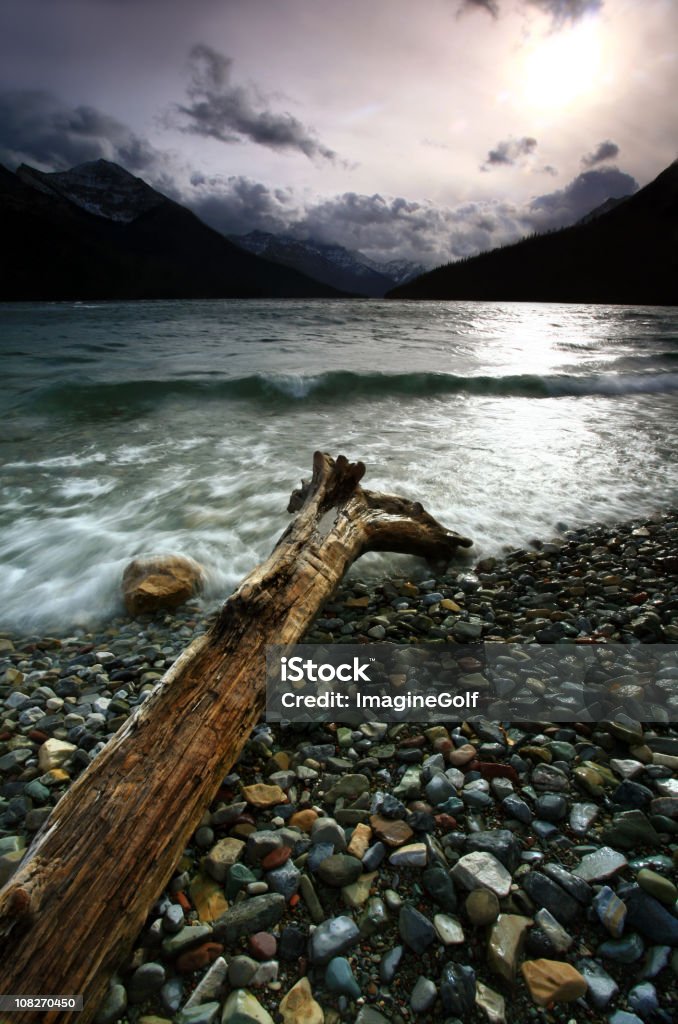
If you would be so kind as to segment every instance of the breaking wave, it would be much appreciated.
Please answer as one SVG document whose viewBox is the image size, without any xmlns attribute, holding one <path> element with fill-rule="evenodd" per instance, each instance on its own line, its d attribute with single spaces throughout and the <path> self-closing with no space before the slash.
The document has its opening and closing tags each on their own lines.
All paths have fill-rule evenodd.
<svg viewBox="0 0 678 1024">
<path fill-rule="evenodd" d="M 337 404 L 363 398 L 375 399 L 393 397 L 429 398 L 459 395 L 502 397 L 549 398 L 664 393 L 678 392 L 678 373 L 672 372 L 636 374 L 557 375 L 547 376 L 524 374 L 501 376 L 462 376 L 439 372 L 385 373 L 335 370 L 313 375 L 260 373 L 239 378 L 201 381 L 196 379 L 162 380 L 150 379 L 110 383 L 55 385 L 31 395 L 31 406 L 47 412 L 88 412 L 94 415 L 124 415 L 155 406 L 166 400 L 248 401 L 266 405 L 321 402 Z"/>
</svg>

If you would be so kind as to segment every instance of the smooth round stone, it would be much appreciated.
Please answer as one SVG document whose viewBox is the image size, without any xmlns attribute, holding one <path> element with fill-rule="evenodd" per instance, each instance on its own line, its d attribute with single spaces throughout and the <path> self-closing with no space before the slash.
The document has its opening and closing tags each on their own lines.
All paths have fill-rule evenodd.
<svg viewBox="0 0 678 1024">
<path fill-rule="evenodd" d="M 550 822 L 560 821 L 566 816 L 568 807 L 566 798 L 560 795 L 548 793 L 539 797 L 535 803 L 535 812 L 538 818 Z"/>
<path fill-rule="evenodd" d="M 476 984 L 475 973 L 472 967 L 455 963 L 448 963 L 443 969 L 441 977 L 440 990 L 443 1008 L 446 1014 L 458 1016 L 463 1019 L 469 1017 L 473 1012 L 475 1004 Z"/>
<path fill-rule="evenodd" d="M 379 973 L 380 979 L 383 984 L 390 984 L 395 976 L 404 952 L 404 946 L 398 945 L 382 956 L 379 965 Z"/>
<path fill-rule="evenodd" d="M 261 931 L 253 934 L 248 938 L 248 945 L 251 953 L 259 960 L 271 960 L 275 957 L 277 950 L 277 940 L 273 935 L 267 932 Z"/>
<path fill-rule="evenodd" d="M 627 999 L 629 1006 L 640 1015 L 643 1020 L 650 1018 L 658 1008 L 659 1004 L 656 989 L 650 982 L 645 981 L 633 987 L 629 993 Z"/>
<path fill-rule="evenodd" d="M 437 988 L 434 982 L 423 976 L 419 976 L 412 991 L 410 999 L 410 1007 L 415 1014 L 424 1013 L 428 1011 L 433 1005 L 437 997 Z"/>
<path fill-rule="evenodd" d="M 433 920 L 434 927 L 442 943 L 447 946 L 460 944 L 464 942 L 464 934 L 463 929 L 460 923 L 457 919 L 445 914 L 435 914 Z"/>
<path fill-rule="evenodd" d="M 482 926 L 493 923 L 498 917 L 500 910 L 499 900 L 495 893 L 487 889 L 476 889 L 470 893 L 465 902 L 465 910 L 474 926 Z"/>
<path fill-rule="evenodd" d="M 633 933 L 620 939 L 609 940 L 599 945 L 596 951 L 597 956 L 619 963 L 628 964 L 636 962 L 644 954 L 644 944 L 639 935 Z"/>
<path fill-rule="evenodd" d="M 321 861 L 317 868 L 317 874 L 326 885 L 335 888 L 340 888 L 356 881 L 363 872 L 363 864 L 359 859 L 347 854 L 335 854 Z"/>
<path fill-rule="evenodd" d="M 195 844 L 201 849 L 209 849 L 213 846 L 215 837 L 213 829 L 208 826 L 201 826 L 196 832 L 194 838 Z"/>
<path fill-rule="evenodd" d="M 250 983 L 257 972 L 259 965 L 255 960 L 247 956 L 241 955 L 233 958 L 230 962 L 228 968 L 228 981 L 232 988 L 246 988 Z"/>
<path fill-rule="evenodd" d="M 140 1002 L 159 991 L 165 983 L 165 968 L 160 964 L 149 963 L 139 966 L 130 979 L 127 988 L 127 994 L 130 1002 Z"/>
<path fill-rule="evenodd" d="M 325 985 L 331 991 L 346 996 L 351 999 L 359 999 L 361 991 L 347 959 L 343 957 L 335 957 L 328 963 L 325 973 Z"/>
<path fill-rule="evenodd" d="M 641 888 L 660 901 L 668 906 L 672 906 L 678 898 L 678 889 L 675 884 L 663 876 L 647 868 L 642 868 L 637 875 L 637 881 Z"/>
<path fill-rule="evenodd" d="M 124 1013 L 127 1006 L 127 993 L 124 986 L 120 984 L 112 984 L 109 988 L 105 998 L 95 1018 L 95 1024 L 112 1024 L 120 1018 Z"/>
<path fill-rule="evenodd" d="M 421 955 L 437 938 L 436 932 L 430 920 L 410 904 L 405 904 L 400 910 L 398 926 L 401 940 L 417 954 Z"/>
<path fill-rule="evenodd" d="M 442 909 L 449 912 L 454 912 L 457 908 L 457 897 L 454 884 L 448 872 L 437 864 L 423 873 L 422 880 L 425 890 Z"/>
</svg>

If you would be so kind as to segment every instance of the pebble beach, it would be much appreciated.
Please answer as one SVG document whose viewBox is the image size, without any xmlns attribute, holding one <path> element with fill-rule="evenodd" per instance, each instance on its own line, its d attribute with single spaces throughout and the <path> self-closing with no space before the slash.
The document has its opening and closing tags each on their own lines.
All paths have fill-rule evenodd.
<svg viewBox="0 0 678 1024">
<path fill-rule="evenodd" d="M 678 727 L 637 723 L 501 723 L 478 719 L 433 726 L 411 723 L 284 727 L 261 720 L 199 826 L 98 1013 L 97 1024 L 216 1024 L 315 1024 L 464 1021 L 516 1024 L 521 1021 L 671 1024 L 678 1004 Z M 653 517 L 580 529 L 428 578 L 393 577 L 372 582 L 351 574 L 317 618 L 304 642 L 482 643 L 678 643 L 678 511 Z M 7 881 L 59 798 L 153 689 L 182 650 L 209 627 L 213 617 L 193 601 L 177 611 L 139 619 L 117 618 L 95 630 L 45 636 L 0 632 L 0 883 Z"/>
</svg>

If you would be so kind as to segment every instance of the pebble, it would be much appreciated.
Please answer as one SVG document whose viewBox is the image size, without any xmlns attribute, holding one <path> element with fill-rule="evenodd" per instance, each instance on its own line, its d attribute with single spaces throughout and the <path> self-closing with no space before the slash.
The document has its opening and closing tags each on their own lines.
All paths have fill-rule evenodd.
<svg viewBox="0 0 678 1024">
<path fill-rule="evenodd" d="M 353 920 L 346 916 L 331 918 L 318 925 L 311 935 L 309 942 L 309 957 L 312 963 L 322 965 L 327 963 L 334 957 L 344 952 L 356 943 L 360 936 L 359 929 Z"/>
<path fill-rule="evenodd" d="M 585 995 L 588 986 L 585 977 L 571 965 L 565 962 L 546 959 L 525 961 L 521 966 L 521 970 L 533 1001 L 540 1006 L 547 1006 L 552 1003 L 574 1001 Z"/>
<path fill-rule="evenodd" d="M 322 1008 L 313 997 L 308 978 L 302 977 L 286 994 L 280 1002 L 279 1011 L 283 1018 L 283 1024 L 324 1024 L 324 1016 Z"/>
<path fill-rule="evenodd" d="M 334 957 L 327 965 L 325 972 L 325 985 L 329 991 L 344 995 L 353 1000 L 360 998 L 361 990 L 354 976 L 350 965 L 347 959 L 343 957 Z"/>
<path fill-rule="evenodd" d="M 502 725 L 480 717 L 426 728 L 399 723 L 326 726 L 296 732 L 261 723 L 195 833 L 146 930 L 121 987 L 131 1024 L 154 1024 L 160 1019 L 210 1024 L 225 1013 L 224 964 L 244 960 L 262 1012 L 271 1016 L 285 990 L 307 992 L 296 1015 L 289 999 L 285 1024 L 311 1020 L 333 1024 L 354 1017 L 362 1024 L 408 1024 L 416 1013 L 519 1022 L 529 1019 L 517 970 L 526 949 L 529 962 L 571 960 L 586 981 L 588 1005 L 620 1019 L 669 1020 L 651 1008 L 653 989 L 659 1006 L 666 1005 L 678 965 L 675 869 L 678 865 L 678 737 L 673 726 L 615 722 Z M 454 637 L 460 615 L 472 634 L 533 643 L 535 636 L 576 643 L 596 636 L 612 643 L 678 637 L 675 577 L 659 567 L 678 543 L 678 519 L 658 516 L 636 537 L 628 525 L 568 532 L 556 544 L 512 553 L 474 574 L 454 572 L 416 586 L 405 579 L 370 585 L 348 578 L 321 617 L 341 636 L 359 640 L 380 624 L 390 639 Z M 53 641 L 16 637 L 0 653 L 0 880 L 7 880 L 44 816 L 193 636 L 207 627 L 195 608 L 149 622 L 118 621 L 108 633 Z M 323 963 L 313 961 L 314 936 L 342 912 L 354 936 Z M 475 972 L 474 996 L 461 1011 L 445 1004 L 459 987 L 440 977 L 446 956 Z M 502 919 L 523 918 L 510 966 L 492 951 L 491 935 Z M 323 988 L 324 967 L 346 955 L 360 997 Z M 468 871 L 470 855 L 490 855 L 508 874 L 496 894 Z M 337 886 L 323 879 L 319 865 L 339 854 L 360 864 L 356 881 Z M 145 975 L 161 983 L 146 999 L 147 1015 L 139 1019 L 132 996 Z M 235 856 L 225 873 L 205 860 L 223 842 Z M 482 658 L 462 655 L 467 681 L 484 681 Z M 420 977 L 424 992 L 440 991 L 426 1011 L 409 1002 Z M 402 911 L 416 945 L 431 938 L 418 954 L 400 937 Z M 189 929 L 189 946 L 169 954 L 162 945 Z M 505 1006 L 491 978 L 517 987 Z M 56 741 L 67 745 L 63 762 L 50 760 Z M 620 932 L 620 903 L 628 908 L 624 930 Z M 177 967 L 199 966 L 182 980 Z M 372 816 L 384 832 L 372 832 Z"/>
<path fill-rule="evenodd" d="M 573 870 L 573 874 L 587 882 L 594 882 L 608 879 L 619 871 L 627 866 L 628 862 L 626 857 L 621 853 L 607 846 L 604 846 L 584 856 L 580 862 Z"/>
<path fill-rule="evenodd" d="M 415 1014 L 425 1013 L 432 1007 L 436 1000 L 437 996 L 437 988 L 434 982 L 428 978 L 420 975 L 417 980 L 412 991 L 410 999 L 410 1006 Z"/>
<path fill-rule="evenodd" d="M 420 955 L 436 940 L 437 936 L 434 926 L 426 916 L 410 904 L 404 904 L 400 910 L 398 922 L 399 933 L 402 940 L 416 954 Z"/>
<path fill-rule="evenodd" d="M 266 1009 L 260 1004 L 254 995 L 244 989 L 238 989 L 230 993 L 224 1004 L 221 1019 L 222 1024 L 273 1024 L 273 1019 Z"/>
<path fill-rule="evenodd" d="M 487 888 L 500 898 L 507 895 L 510 889 L 512 881 L 511 874 L 492 854 L 480 851 L 467 854 L 458 860 L 452 869 L 451 874 L 455 883 L 468 890 L 479 888 Z"/>
<path fill-rule="evenodd" d="M 469 1016 L 473 1011 L 475 1003 L 476 981 L 475 972 L 471 966 L 452 962 L 445 965 L 442 971 L 440 983 L 440 994 L 444 1011 L 448 1015 L 452 1014 L 463 1018 Z"/>
</svg>

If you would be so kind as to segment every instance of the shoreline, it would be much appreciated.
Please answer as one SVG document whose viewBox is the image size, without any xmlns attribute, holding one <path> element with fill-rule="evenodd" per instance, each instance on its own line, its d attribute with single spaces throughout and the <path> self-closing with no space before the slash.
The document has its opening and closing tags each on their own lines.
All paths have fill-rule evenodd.
<svg viewBox="0 0 678 1024">
<path fill-rule="evenodd" d="M 280 999 L 306 976 L 310 984 L 306 1012 L 321 1004 L 328 1023 L 403 1024 L 469 1016 L 515 1024 L 542 1015 L 521 965 L 547 958 L 564 979 L 566 964 L 589 985 L 585 1009 L 557 999 L 545 1019 L 606 1022 L 621 1008 L 648 1020 L 653 997 L 668 1013 L 677 997 L 678 891 L 670 878 L 678 865 L 678 727 L 538 725 L 506 728 L 490 722 L 432 727 L 421 725 L 286 728 L 260 723 L 195 834 L 110 995 L 100 1023 L 137 1022 L 148 1013 L 181 1024 L 208 1024 L 235 1019 L 237 999 L 256 999 L 261 1011 L 275 1014 Z M 305 642 L 474 642 L 678 642 L 678 512 L 672 509 L 653 518 L 571 531 L 562 538 L 415 582 L 396 576 L 372 584 L 346 578 L 307 634 Z M 191 605 L 155 618 L 116 619 L 100 631 L 57 638 L 0 633 L 0 881 L 10 871 L 60 795 L 190 641 L 215 617 Z M 72 746 L 49 767 L 39 750 L 50 736 Z M 248 922 L 235 938 L 222 922 L 230 903 Z M 342 944 L 333 944 L 324 921 L 350 919 Z M 277 786 L 275 804 L 261 802 L 251 785 Z M 626 923 L 616 939 L 618 903 L 625 907 Z M 202 943 L 183 929 L 200 922 Z"/>
</svg>

